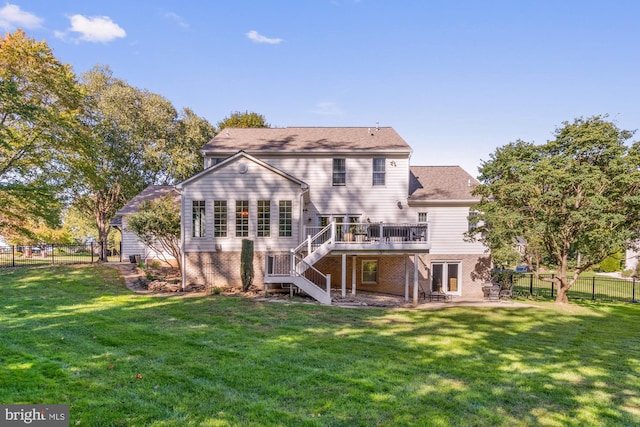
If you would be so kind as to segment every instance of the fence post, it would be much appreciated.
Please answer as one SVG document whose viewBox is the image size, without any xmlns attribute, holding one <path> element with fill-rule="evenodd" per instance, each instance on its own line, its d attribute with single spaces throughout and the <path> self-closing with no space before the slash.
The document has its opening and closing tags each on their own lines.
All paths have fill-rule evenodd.
<svg viewBox="0 0 640 427">
<path fill-rule="evenodd" d="M 94 248 L 93 241 L 91 241 L 90 244 L 91 260 L 91 264 L 95 263 L 94 262 Z"/>
<path fill-rule="evenodd" d="M 534 275 L 532 273 L 530 276 L 530 297 L 534 296 L 533 295 L 533 279 Z"/>
<path fill-rule="evenodd" d="M 12 267 L 15 267 L 15 250 L 16 246 L 14 245 L 11 246 L 12 250 Z"/>
<path fill-rule="evenodd" d="M 635 297 L 635 276 L 632 281 L 632 303 L 637 303 L 637 301 Z"/>
<path fill-rule="evenodd" d="M 554 296 L 554 283 L 552 280 L 551 285 L 551 297 L 553 300 Z"/>
<path fill-rule="evenodd" d="M 51 263 L 54 264 L 55 264 L 55 260 L 54 256 L 55 250 L 55 245 L 53 244 L 51 244 Z"/>
<path fill-rule="evenodd" d="M 592 279 L 592 301 L 595 301 L 595 276 L 593 276 Z"/>
</svg>

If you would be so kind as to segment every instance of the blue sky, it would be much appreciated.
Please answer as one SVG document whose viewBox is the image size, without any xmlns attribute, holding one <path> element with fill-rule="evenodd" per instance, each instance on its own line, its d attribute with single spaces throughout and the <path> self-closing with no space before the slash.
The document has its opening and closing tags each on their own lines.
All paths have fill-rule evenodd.
<svg viewBox="0 0 640 427">
<path fill-rule="evenodd" d="M 608 114 L 621 128 L 633 130 L 640 126 L 640 24 L 640 2 L 615 0 L 603 1 L 582 0 L 526 1 L 333 0 L 137 1 L 12 0 L 0 5 L 0 29 L 4 32 L 22 28 L 31 38 L 46 40 L 59 60 L 70 64 L 78 75 L 98 64 L 110 66 L 116 77 L 166 97 L 178 108 L 188 107 L 214 124 L 232 112 L 249 110 L 263 114 L 272 126 L 392 126 L 414 149 L 412 165 L 460 165 L 475 176 L 482 160 L 487 160 L 494 149 L 517 139 L 540 143 L 552 138 L 554 129 L 574 117 Z"/>
</svg>

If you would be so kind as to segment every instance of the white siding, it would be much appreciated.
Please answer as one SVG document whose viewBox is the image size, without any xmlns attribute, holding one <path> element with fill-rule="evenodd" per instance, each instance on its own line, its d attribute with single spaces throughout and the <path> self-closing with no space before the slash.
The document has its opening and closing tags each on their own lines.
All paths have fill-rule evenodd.
<svg viewBox="0 0 640 427">
<path fill-rule="evenodd" d="M 122 258 L 125 262 L 129 260 L 129 256 L 133 255 L 137 255 L 144 256 L 145 250 L 145 246 L 137 237 L 133 232 L 127 230 L 127 220 L 125 216 L 122 220 Z"/>
<path fill-rule="evenodd" d="M 143 242 L 141 242 L 133 232 L 127 230 L 127 217 L 123 217 L 122 222 L 123 229 L 122 236 L 122 261 L 128 261 L 130 255 L 140 255 L 143 260 L 150 260 L 157 259 L 163 261 L 169 261 L 174 260 L 173 256 L 166 252 L 159 253 L 146 246 Z"/>
<path fill-rule="evenodd" d="M 428 218 L 430 226 L 430 235 L 432 246 L 430 252 L 432 254 L 485 254 L 485 246 L 478 242 L 472 243 L 464 242 L 464 234 L 468 229 L 468 218 L 469 208 L 465 206 L 430 206 L 423 208 L 413 207 L 414 217 L 413 221 L 417 221 L 418 216 L 418 212 L 428 212 Z"/>
<path fill-rule="evenodd" d="M 302 191 L 300 185 L 248 159 L 241 157 L 235 161 L 221 167 L 185 185 L 182 191 L 182 215 L 184 235 L 184 252 L 214 252 L 219 244 L 222 251 L 240 251 L 242 238 L 236 238 L 235 204 L 236 200 L 249 200 L 249 239 L 253 240 L 255 251 L 264 251 L 268 249 L 275 251 L 286 251 L 298 245 L 300 210 L 300 196 Z M 214 200 L 227 200 L 227 237 L 214 237 L 214 215 L 213 204 Z M 206 204 L 205 225 L 205 237 L 192 237 L 192 201 L 204 200 Z M 257 237 L 257 200 L 270 200 L 270 231 L 271 237 Z M 278 237 L 279 225 L 279 204 L 280 200 L 290 200 L 292 204 L 292 237 Z"/>
<path fill-rule="evenodd" d="M 409 157 L 376 155 L 360 156 L 350 156 L 323 154 L 324 157 L 317 156 L 281 157 L 261 157 L 263 161 L 296 177 L 310 185 L 310 204 L 307 208 L 305 221 L 309 224 L 308 217 L 314 224 L 317 215 L 335 214 L 362 215 L 365 221 L 368 217 L 371 222 L 404 222 L 409 220 L 406 203 L 408 192 L 409 170 Z M 346 186 L 332 186 L 333 158 L 346 158 Z M 373 186 L 373 157 L 385 157 L 385 186 Z M 399 201 L 403 209 L 397 206 Z"/>
</svg>

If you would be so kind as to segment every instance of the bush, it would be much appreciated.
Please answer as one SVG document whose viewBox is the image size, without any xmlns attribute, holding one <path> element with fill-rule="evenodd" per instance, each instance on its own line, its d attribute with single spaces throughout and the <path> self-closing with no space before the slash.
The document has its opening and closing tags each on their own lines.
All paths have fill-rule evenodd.
<svg viewBox="0 0 640 427">
<path fill-rule="evenodd" d="M 253 259 L 254 255 L 253 246 L 253 240 L 244 239 L 242 240 L 241 259 L 241 272 L 242 288 L 243 292 L 246 292 L 252 284 L 254 276 L 253 265 Z"/>
<path fill-rule="evenodd" d="M 610 256 L 603 260 L 600 264 L 600 271 L 608 273 L 620 271 L 621 269 L 623 259 L 620 254 L 615 254 Z"/>
</svg>

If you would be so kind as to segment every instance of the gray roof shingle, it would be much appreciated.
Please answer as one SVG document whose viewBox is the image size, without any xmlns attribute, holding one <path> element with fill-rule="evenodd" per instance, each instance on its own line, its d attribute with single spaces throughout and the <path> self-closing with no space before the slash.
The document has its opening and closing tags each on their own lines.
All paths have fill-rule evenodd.
<svg viewBox="0 0 640 427">
<path fill-rule="evenodd" d="M 411 148 L 393 128 L 389 127 L 370 128 L 362 127 L 288 127 L 286 128 L 225 128 L 201 149 L 201 153 L 234 153 L 241 150 L 251 153 L 258 152 L 262 153 L 271 152 L 279 153 L 286 152 L 342 152 L 375 151 L 407 153 L 411 153 Z"/>
<path fill-rule="evenodd" d="M 475 201 L 480 198 L 474 196 L 470 193 L 479 182 L 459 166 L 412 166 L 410 169 L 410 180 L 409 197 L 411 201 Z"/>
<path fill-rule="evenodd" d="M 116 212 L 116 216 L 132 214 L 137 212 L 142 202 L 150 200 L 154 200 L 170 194 L 178 207 L 180 204 L 180 195 L 176 190 L 174 186 L 150 185 L 133 198 L 119 210 Z"/>
</svg>

